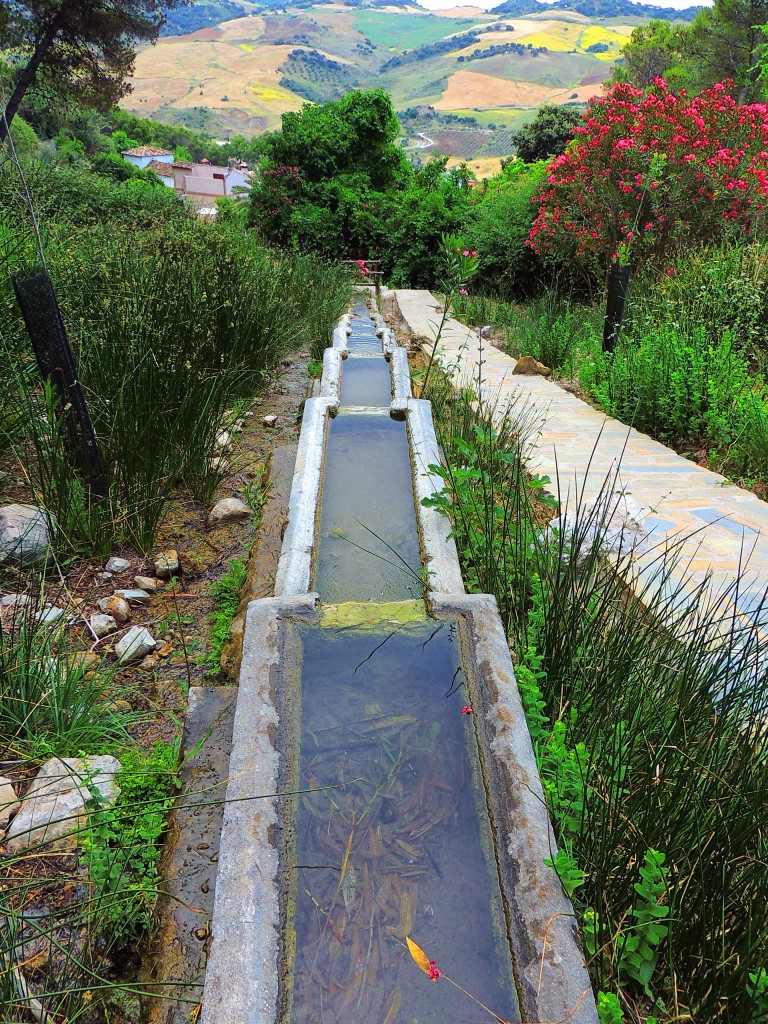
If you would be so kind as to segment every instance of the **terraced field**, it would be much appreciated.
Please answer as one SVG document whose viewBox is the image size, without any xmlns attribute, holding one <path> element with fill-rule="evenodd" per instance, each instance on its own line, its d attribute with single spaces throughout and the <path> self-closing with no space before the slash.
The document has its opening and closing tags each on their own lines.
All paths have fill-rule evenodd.
<svg viewBox="0 0 768 1024">
<path fill-rule="evenodd" d="M 392 95 L 396 109 L 431 106 L 437 111 L 475 117 L 478 123 L 464 134 L 442 123 L 438 149 L 460 158 L 496 154 L 498 147 L 508 145 L 509 130 L 529 118 L 540 103 L 585 101 L 599 91 L 633 26 L 626 24 L 592 23 L 582 15 L 559 11 L 555 16 L 497 17 L 473 7 L 435 14 L 419 8 L 354 8 L 332 3 L 246 16 L 186 35 L 163 37 L 157 45 L 139 50 L 131 94 L 123 101 L 126 108 L 144 116 L 157 115 L 163 120 L 203 124 L 215 133 L 254 132 L 279 126 L 282 113 L 300 108 L 306 97 L 330 98 L 337 89 L 382 87 Z M 514 43 L 518 52 L 498 52 L 498 47 Z M 288 62 L 290 53 L 303 50 L 303 57 Z M 599 52 L 588 52 L 597 43 Z"/>
</svg>

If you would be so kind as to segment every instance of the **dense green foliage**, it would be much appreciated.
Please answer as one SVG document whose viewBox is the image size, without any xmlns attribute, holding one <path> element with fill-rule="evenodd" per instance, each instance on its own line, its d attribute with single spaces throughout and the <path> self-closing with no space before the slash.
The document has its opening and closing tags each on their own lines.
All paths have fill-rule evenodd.
<svg viewBox="0 0 768 1024">
<path fill-rule="evenodd" d="M 765 78 L 760 72 L 766 56 L 766 38 L 761 28 L 768 20 L 768 5 L 765 0 L 714 0 L 714 6 L 702 8 L 689 26 L 670 26 L 668 22 L 653 20 L 648 25 L 635 28 L 623 53 L 623 62 L 616 67 L 615 77 L 644 89 L 657 75 L 663 76 L 673 91 L 687 88 L 689 92 L 696 92 L 727 80 L 731 80 L 734 94 L 740 103 L 756 102 L 765 98 Z"/>
<path fill-rule="evenodd" d="M 108 4 L 97 0 L 15 0 L 10 4 L 4 4 L 4 13 L 0 20 L 0 52 L 9 51 L 12 56 L 12 89 L 3 102 L 3 112 L 0 116 L 0 143 L 5 139 L 8 129 L 27 91 L 36 80 L 48 80 L 59 92 L 80 97 L 90 102 L 113 104 L 128 91 L 127 80 L 134 66 L 136 42 L 156 40 L 165 10 L 175 6 L 182 0 L 112 0 Z"/>
<path fill-rule="evenodd" d="M 603 1022 L 694 1021 L 698 1024 L 760 1024 L 765 1012 L 761 967 L 768 953 L 768 929 L 761 908 L 768 897 L 768 872 L 762 850 L 768 738 L 761 724 L 768 709 L 762 674 L 766 642 L 756 629 L 744 625 L 728 602 L 693 580 L 684 607 L 676 600 L 678 578 L 685 568 L 675 551 L 659 552 L 640 601 L 626 585 L 629 552 L 610 565 L 601 556 L 599 539 L 616 505 L 617 480 L 607 479 L 595 507 L 570 505 L 571 527 L 555 531 L 542 529 L 541 480 L 524 472 L 525 437 L 536 424 L 497 416 L 498 410 L 466 393 L 457 397 L 436 380 L 430 394 L 446 466 L 432 468 L 443 478 L 444 490 L 427 501 L 450 518 L 469 588 L 496 595 L 515 657 L 517 678 L 549 808 L 558 834 L 559 853 L 551 861 L 579 911 Z"/>
<path fill-rule="evenodd" d="M 172 488 L 181 480 L 201 500 L 209 499 L 225 467 L 212 460 L 216 438 L 234 401 L 257 395 L 274 363 L 293 345 L 326 344 L 350 294 L 345 271 L 326 268 L 312 258 L 296 255 L 278 259 L 232 221 L 210 226 L 193 219 L 166 186 L 131 179 L 119 185 L 72 168 L 51 173 L 40 167 L 28 177 L 42 223 L 47 260 L 79 369 L 108 477 L 106 500 L 93 502 L 55 428 L 55 396 L 35 386 L 36 370 L 6 272 L 38 262 L 23 212 L 8 204 L 1 237 L 6 269 L 0 288 L 3 315 L 0 338 L 10 386 L 0 438 L 4 450 L 25 462 L 35 496 L 45 509 L 60 546 L 90 545 L 106 553 L 118 538 L 127 537 L 141 550 L 149 550 Z M 10 198 L 18 188 L 15 169 L 6 164 L 0 175 L 0 189 Z"/>
<path fill-rule="evenodd" d="M 528 163 L 546 159 L 563 153 L 568 142 L 572 139 L 574 127 L 581 122 L 581 116 L 573 110 L 564 106 L 545 105 L 540 107 L 532 121 L 512 134 L 518 158 Z"/>
</svg>

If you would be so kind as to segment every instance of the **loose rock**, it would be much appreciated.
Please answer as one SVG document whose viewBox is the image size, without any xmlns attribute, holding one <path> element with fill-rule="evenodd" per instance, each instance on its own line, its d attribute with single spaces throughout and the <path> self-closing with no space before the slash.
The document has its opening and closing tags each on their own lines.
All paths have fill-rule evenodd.
<svg viewBox="0 0 768 1024">
<path fill-rule="evenodd" d="M 134 582 L 138 588 L 150 594 L 156 593 L 163 585 L 163 581 L 149 577 L 138 575 L 134 577 Z"/>
<path fill-rule="evenodd" d="M 0 608 L 24 606 L 29 604 L 31 599 L 28 595 L 17 593 L 11 593 L 3 596 L 0 599 Z"/>
<path fill-rule="evenodd" d="M 120 557 L 112 556 L 105 565 L 105 571 L 115 574 L 118 574 L 123 572 L 130 568 L 130 561 Z"/>
<path fill-rule="evenodd" d="M 50 534 L 43 514 L 34 506 L 19 504 L 13 504 L 0 508 L 0 565 L 4 564 L 25 567 L 47 561 L 51 550 Z"/>
<path fill-rule="evenodd" d="M 241 500 L 237 498 L 223 498 L 216 503 L 210 511 L 208 517 L 208 521 L 210 525 L 220 524 L 240 519 L 250 517 L 251 511 L 248 506 Z"/>
<path fill-rule="evenodd" d="M 18 800 L 11 780 L 4 776 L 0 776 L 0 832 L 5 831 L 11 819 L 18 811 L 20 804 Z"/>
<path fill-rule="evenodd" d="M 67 655 L 67 661 L 72 668 L 83 670 L 86 674 L 96 669 L 100 663 L 101 660 L 99 655 L 90 651 L 78 651 Z"/>
<path fill-rule="evenodd" d="M 157 576 L 164 580 L 169 579 L 180 572 L 180 565 L 178 553 L 175 549 L 168 549 L 160 554 L 155 560 L 155 572 Z"/>
<path fill-rule="evenodd" d="M 271 428 L 275 426 L 277 422 L 277 416 L 273 414 L 269 414 L 263 417 L 262 424 L 265 427 Z"/>
<path fill-rule="evenodd" d="M 83 826 L 86 801 L 91 799 L 91 788 L 95 788 L 107 806 L 113 804 L 120 792 L 114 777 L 121 768 L 120 762 L 112 756 L 104 755 L 84 758 L 52 758 L 43 765 L 22 801 L 20 809 L 12 821 L 5 840 L 8 852 L 17 853 L 29 847 L 44 844 L 55 850 L 73 848 L 78 841 L 72 834 Z"/>
<path fill-rule="evenodd" d="M 119 664 L 123 665 L 139 661 L 156 649 L 157 642 L 145 627 L 133 626 L 115 646 L 115 651 Z"/>
<path fill-rule="evenodd" d="M 512 373 L 519 375 L 539 375 L 547 378 L 551 376 L 553 370 L 531 356 L 520 356 L 517 361 Z"/>
<path fill-rule="evenodd" d="M 151 597 L 149 593 L 142 589 L 120 589 L 115 591 L 116 596 L 130 603 L 145 605 L 150 603 Z"/>
<path fill-rule="evenodd" d="M 130 608 L 127 601 L 116 594 L 114 594 L 106 598 L 100 599 L 97 604 L 101 612 L 113 617 L 118 624 L 124 624 L 130 620 L 131 616 Z"/>
<path fill-rule="evenodd" d="M 52 606 L 45 606 L 37 618 L 37 622 L 41 625 L 51 626 L 58 622 L 65 614 L 64 609 Z"/>
<path fill-rule="evenodd" d="M 226 431 L 221 431 L 217 436 L 215 441 L 214 450 L 217 452 L 222 452 L 231 446 L 232 438 L 230 434 Z"/>
<path fill-rule="evenodd" d="M 92 614 L 89 619 L 89 626 L 93 634 L 99 639 L 112 633 L 116 632 L 118 627 L 116 619 L 112 615 L 106 614 Z"/>
</svg>

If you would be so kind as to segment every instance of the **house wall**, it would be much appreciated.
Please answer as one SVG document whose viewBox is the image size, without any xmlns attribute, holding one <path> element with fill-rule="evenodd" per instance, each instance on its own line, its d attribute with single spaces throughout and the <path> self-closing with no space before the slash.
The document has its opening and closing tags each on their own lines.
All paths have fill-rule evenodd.
<svg viewBox="0 0 768 1024">
<path fill-rule="evenodd" d="M 187 174 L 184 180 L 184 191 L 188 194 L 210 195 L 215 196 L 222 196 L 226 194 L 224 181 L 220 179 L 215 179 L 211 177 L 203 177 Z"/>
<path fill-rule="evenodd" d="M 133 165 L 143 169 L 154 160 L 157 160 L 158 162 L 171 164 L 173 161 L 173 154 L 165 154 L 153 156 L 139 156 L 127 154 L 123 154 L 124 158 Z"/>
</svg>

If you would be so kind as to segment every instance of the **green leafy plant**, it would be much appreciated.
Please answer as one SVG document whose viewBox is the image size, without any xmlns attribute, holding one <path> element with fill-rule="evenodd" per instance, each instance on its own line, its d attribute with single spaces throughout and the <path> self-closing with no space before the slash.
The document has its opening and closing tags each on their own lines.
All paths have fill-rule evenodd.
<svg viewBox="0 0 768 1024">
<path fill-rule="evenodd" d="M 121 795 L 112 807 L 106 807 L 96 788 L 92 787 L 87 831 L 82 844 L 93 891 L 94 912 L 112 928 L 112 942 L 126 943 L 148 927 L 159 883 L 157 865 L 161 851 L 160 842 L 177 784 L 178 746 L 157 743 L 148 754 L 130 749 L 121 752 L 122 768 L 117 777 Z"/>
<path fill-rule="evenodd" d="M 641 880 L 633 885 L 638 898 L 631 912 L 633 924 L 625 926 L 620 943 L 618 967 L 620 974 L 626 975 L 639 983 L 647 994 L 651 996 L 650 985 L 658 960 L 661 943 L 668 936 L 669 928 L 664 922 L 669 915 L 669 907 L 660 902 L 666 896 L 667 885 L 664 867 L 665 857 L 660 851 L 649 849 L 639 870 Z"/>
<path fill-rule="evenodd" d="M 210 650 L 206 658 L 206 663 L 211 671 L 217 671 L 224 646 L 229 638 L 232 620 L 239 606 L 240 592 L 247 578 L 247 566 L 245 558 L 241 557 L 232 560 L 229 564 L 226 572 L 212 584 L 211 589 L 215 603 L 212 626 L 210 633 Z"/>
</svg>

